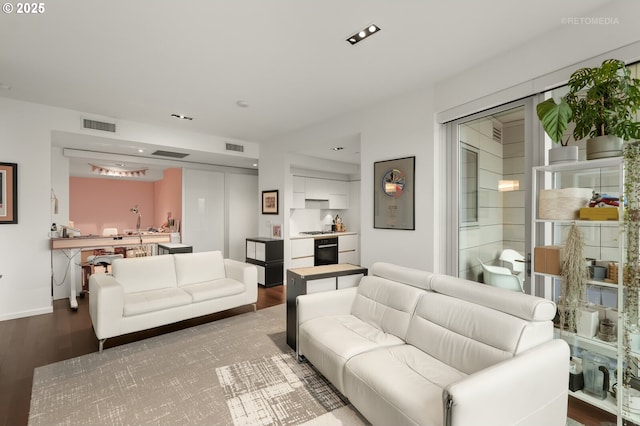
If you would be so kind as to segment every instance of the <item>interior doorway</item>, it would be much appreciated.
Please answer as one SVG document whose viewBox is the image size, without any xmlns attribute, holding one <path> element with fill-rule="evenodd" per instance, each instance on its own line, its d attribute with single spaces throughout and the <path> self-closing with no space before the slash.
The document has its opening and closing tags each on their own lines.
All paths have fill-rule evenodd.
<svg viewBox="0 0 640 426">
<path fill-rule="evenodd" d="M 448 206 L 449 227 L 448 273 L 462 278 L 485 283 L 494 279 L 493 273 L 509 273 L 508 285 L 529 292 L 527 272 L 530 241 L 530 201 L 529 197 L 530 171 L 533 164 L 532 105 L 532 99 L 526 99 L 500 107 L 485 111 L 447 123 L 448 163 L 451 167 L 448 182 L 449 201 Z"/>
</svg>

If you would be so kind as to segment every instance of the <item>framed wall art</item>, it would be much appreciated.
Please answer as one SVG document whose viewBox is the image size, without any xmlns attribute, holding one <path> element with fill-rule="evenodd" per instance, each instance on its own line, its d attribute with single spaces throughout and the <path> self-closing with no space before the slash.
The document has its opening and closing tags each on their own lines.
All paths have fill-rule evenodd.
<svg viewBox="0 0 640 426">
<path fill-rule="evenodd" d="M 17 181 L 18 177 L 17 170 L 17 164 L 13 163 L 6 163 L 0 162 L 0 224 L 17 224 L 18 220 Z"/>
<path fill-rule="evenodd" d="M 415 156 L 391 160 L 374 162 L 374 228 L 387 229 L 415 230 Z"/>
<path fill-rule="evenodd" d="M 278 201 L 279 190 L 268 190 L 266 191 L 262 191 L 262 214 L 272 214 L 276 215 L 279 213 L 278 209 L 279 199 Z"/>
</svg>

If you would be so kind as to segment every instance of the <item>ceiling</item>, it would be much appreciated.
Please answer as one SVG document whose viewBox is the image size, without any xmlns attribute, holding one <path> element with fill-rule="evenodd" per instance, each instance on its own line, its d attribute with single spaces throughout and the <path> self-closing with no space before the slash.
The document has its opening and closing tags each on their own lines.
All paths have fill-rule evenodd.
<svg viewBox="0 0 640 426">
<path fill-rule="evenodd" d="M 433 83 L 483 62 L 559 26 L 567 16 L 583 16 L 610 0 L 448 0 L 181 0 L 58 0 L 44 3 L 46 11 L 39 15 L 1 14 L 0 23 L 0 96 L 66 108 L 99 115 L 264 144 L 311 125 L 370 106 L 383 100 Z M 321 141 L 305 154 L 354 163 L 359 162 L 359 135 L 345 135 L 337 140 Z M 352 47 L 345 39 L 373 22 L 382 30 Z M 89 139 L 73 142 L 90 150 L 98 141 Z M 172 119 L 172 112 L 193 117 L 192 121 Z M 331 146 L 350 146 L 341 153 L 330 152 Z M 239 100 L 249 106 L 237 106 Z"/>
</svg>

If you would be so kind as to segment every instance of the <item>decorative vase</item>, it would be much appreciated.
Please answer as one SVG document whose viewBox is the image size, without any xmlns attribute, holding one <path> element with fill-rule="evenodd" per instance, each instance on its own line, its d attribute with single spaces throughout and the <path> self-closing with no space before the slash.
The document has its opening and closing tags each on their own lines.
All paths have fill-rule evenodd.
<svg viewBox="0 0 640 426">
<path fill-rule="evenodd" d="M 578 162 L 578 146 L 557 146 L 559 147 L 552 148 L 548 150 L 549 158 L 549 164 L 556 164 L 572 162 Z"/>
<path fill-rule="evenodd" d="M 621 156 L 623 147 L 623 140 L 618 137 L 610 135 L 605 135 L 588 139 L 586 143 L 586 159 L 589 160 Z"/>
</svg>

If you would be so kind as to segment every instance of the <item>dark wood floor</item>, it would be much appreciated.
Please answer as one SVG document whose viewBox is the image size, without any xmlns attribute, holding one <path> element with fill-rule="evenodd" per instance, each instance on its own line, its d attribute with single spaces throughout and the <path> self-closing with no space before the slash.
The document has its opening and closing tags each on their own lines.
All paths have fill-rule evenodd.
<svg viewBox="0 0 640 426">
<path fill-rule="evenodd" d="M 88 311 L 88 297 L 79 300 L 79 308 L 77 312 L 70 311 L 67 300 L 54 301 L 54 313 L 0 322 L 0 402 L 0 425 L 11 426 L 26 425 L 28 421 L 33 373 L 36 367 L 45 365 L 97 351 L 98 344 L 92 328 Z M 105 342 L 105 349 L 149 337 L 251 311 L 253 307 L 247 306 L 146 331 L 110 339 Z M 615 423 L 614 417 L 579 401 L 569 398 L 569 416 L 587 426 L 598 426 L 607 421 Z M 257 306 L 260 309 L 284 303 L 286 298 L 284 285 L 267 289 L 260 287 Z"/>
</svg>

